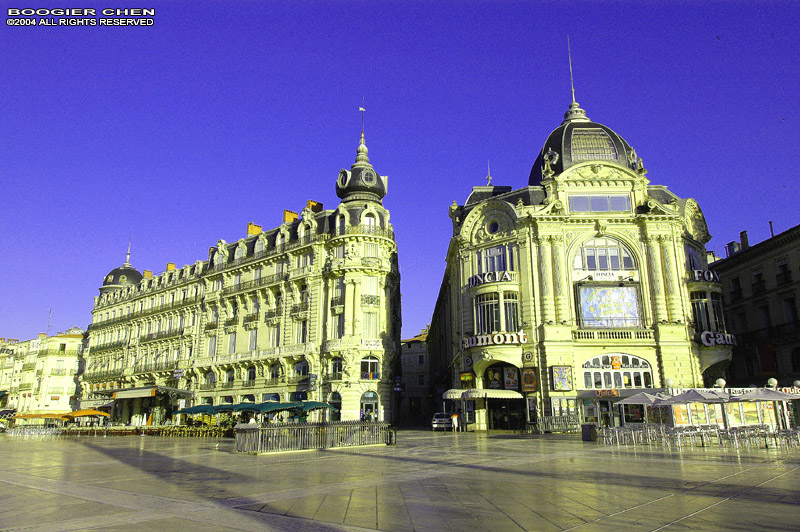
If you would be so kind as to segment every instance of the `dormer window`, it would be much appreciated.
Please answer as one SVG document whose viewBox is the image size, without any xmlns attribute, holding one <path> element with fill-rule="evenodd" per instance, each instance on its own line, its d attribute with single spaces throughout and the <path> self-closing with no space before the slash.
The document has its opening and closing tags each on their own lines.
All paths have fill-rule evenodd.
<svg viewBox="0 0 800 532">
<path fill-rule="evenodd" d="M 568 195 L 569 210 L 574 213 L 585 212 L 630 212 L 631 210 L 629 194 L 612 194 L 608 195 Z"/>
</svg>

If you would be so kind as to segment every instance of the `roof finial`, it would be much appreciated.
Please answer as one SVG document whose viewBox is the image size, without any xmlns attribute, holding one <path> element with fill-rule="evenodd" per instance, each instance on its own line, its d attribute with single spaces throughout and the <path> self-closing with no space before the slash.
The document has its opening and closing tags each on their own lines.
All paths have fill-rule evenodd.
<svg viewBox="0 0 800 532">
<path fill-rule="evenodd" d="M 129 267 L 131 266 L 130 261 L 131 241 L 132 239 L 129 235 L 129 243 L 128 248 L 126 254 L 126 260 L 124 264 L 124 266 L 128 266 Z"/>
<path fill-rule="evenodd" d="M 362 116 L 362 125 L 360 141 L 357 151 L 356 163 L 352 166 L 370 166 L 368 156 L 368 150 L 365 144 L 364 129 L 364 120 L 365 108 L 363 105 L 363 96 L 362 99 L 362 106 L 359 107 L 359 111 L 361 112 Z"/>
<path fill-rule="evenodd" d="M 570 44 L 569 35 L 567 35 L 568 45 L 568 57 L 570 73 L 570 78 L 572 97 L 572 103 L 577 103 L 575 97 L 572 65 L 571 62 L 571 51 Z"/>
<path fill-rule="evenodd" d="M 490 171 L 490 160 L 487 159 L 487 177 L 486 175 L 487 182 L 487 186 L 491 186 L 492 177 Z"/>
</svg>

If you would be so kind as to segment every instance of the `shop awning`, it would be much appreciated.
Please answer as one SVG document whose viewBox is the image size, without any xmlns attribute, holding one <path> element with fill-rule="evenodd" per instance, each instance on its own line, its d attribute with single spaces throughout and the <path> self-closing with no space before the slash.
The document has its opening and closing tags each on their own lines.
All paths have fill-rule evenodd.
<svg viewBox="0 0 800 532">
<path fill-rule="evenodd" d="M 456 400 L 461 399 L 464 392 L 464 389 L 449 389 L 442 394 L 442 399 L 449 400 Z"/>
<path fill-rule="evenodd" d="M 113 394 L 113 399 L 126 399 L 148 397 L 153 397 L 156 393 L 157 387 L 147 387 L 145 388 L 137 388 L 122 390 L 118 391 Z"/>
<path fill-rule="evenodd" d="M 152 397 L 158 394 L 166 394 L 172 396 L 178 396 L 178 395 L 190 397 L 193 395 L 193 392 L 186 390 L 161 386 L 152 386 L 148 387 L 136 388 L 121 390 L 114 392 L 113 397 L 115 399 L 127 399 L 147 397 Z"/>
<path fill-rule="evenodd" d="M 461 398 L 467 400 L 488 398 L 489 399 L 523 399 L 524 397 L 518 392 L 512 390 L 490 389 L 469 389 L 463 391 Z"/>
</svg>

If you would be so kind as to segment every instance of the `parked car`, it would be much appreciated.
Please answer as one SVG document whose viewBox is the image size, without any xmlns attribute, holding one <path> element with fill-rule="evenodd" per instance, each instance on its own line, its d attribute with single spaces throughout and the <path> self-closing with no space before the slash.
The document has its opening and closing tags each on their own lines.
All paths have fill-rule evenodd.
<svg viewBox="0 0 800 532">
<path fill-rule="evenodd" d="M 442 429 L 447 430 L 452 429 L 452 421 L 450 413 L 438 412 L 440 413 L 435 413 L 432 419 L 432 430 Z"/>
</svg>

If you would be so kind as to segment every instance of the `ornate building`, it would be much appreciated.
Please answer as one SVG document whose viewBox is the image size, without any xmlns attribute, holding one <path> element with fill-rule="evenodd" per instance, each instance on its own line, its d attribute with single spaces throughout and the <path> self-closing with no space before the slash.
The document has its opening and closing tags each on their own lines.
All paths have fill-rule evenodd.
<svg viewBox="0 0 800 532">
<path fill-rule="evenodd" d="M 549 135 L 532 168 L 526 188 L 493 185 L 475 186 L 464 204 L 450 206 L 453 234 L 447 254 L 447 264 L 428 337 L 433 374 L 440 377 L 437 387 L 477 430 L 497 428 L 520 429 L 544 416 L 579 415 L 585 420 L 617 425 L 622 414 L 613 401 L 648 388 L 700 386 L 708 378 L 720 376 L 731 355 L 732 336 L 726 334 L 721 308 L 721 285 L 707 267 L 705 245 L 710 239 L 702 212 L 694 200 L 680 198 L 663 186 L 650 184 L 645 167 L 634 149 L 610 128 L 591 121 L 573 99 L 562 123 Z"/>
<path fill-rule="evenodd" d="M 77 405 L 78 385 L 78 377 L 84 345 L 84 331 L 77 327 L 52 336 L 42 333 L 35 339 L 23 341 L 0 339 L 0 402 L 3 408 L 16 410 L 16 414 L 41 414 L 70 412 Z"/>
<path fill-rule="evenodd" d="M 235 242 L 219 241 L 209 252 L 207 260 L 179 268 L 170 263 L 161 275 L 135 271 L 128 261 L 108 274 L 95 300 L 86 372 L 83 376 L 85 398 L 97 401 L 115 398 L 113 418 L 138 424 L 161 422 L 180 406 L 277 400 L 322 400 L 341 408 L 333 417 L 349 421 L 369 412 L 384 420 L 392 417 L 393 366 L 400 342 L 400 300 L 397 250 L 389 214 L 381 202 L 387 191 L 387 178 L 376 173 L 370 162 L 362 131 L 355 164 L 339 172 L 335 190 L 341 201 L 335 210 L 324 210 L 321 203 L 310 201 L 300 215 L 285 210 L 283 225 L 267 231 L 248 223 L 247 235 Z"/>
</svg>

